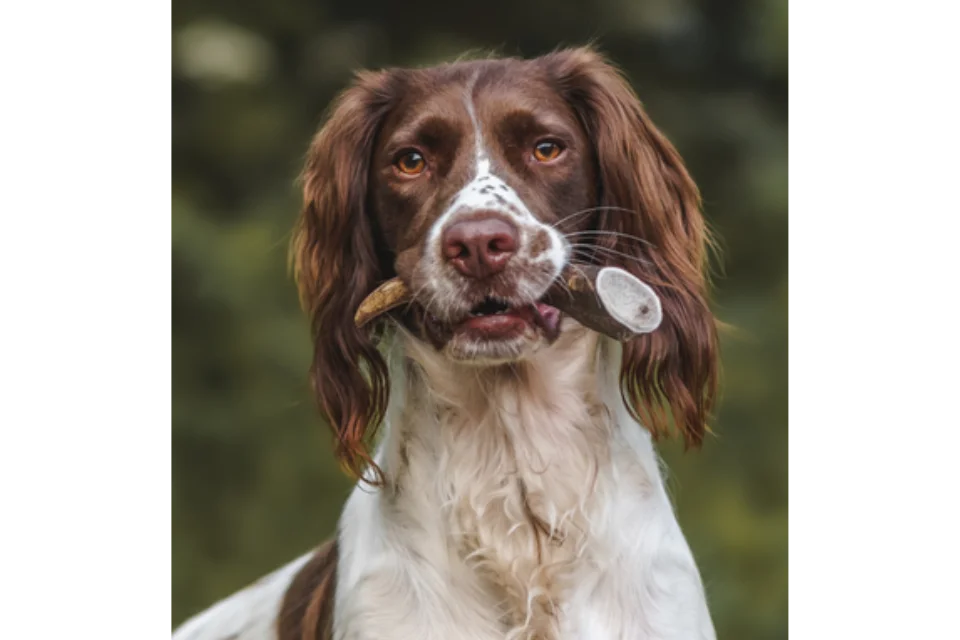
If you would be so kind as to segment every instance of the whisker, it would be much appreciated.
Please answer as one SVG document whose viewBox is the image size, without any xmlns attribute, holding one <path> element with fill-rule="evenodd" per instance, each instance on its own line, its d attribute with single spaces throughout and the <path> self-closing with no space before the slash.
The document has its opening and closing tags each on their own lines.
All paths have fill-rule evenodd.
<svg viewBox="0 0 960 640">
<path fill-rule="evenodd" d="M 583 264 L 592 264 L 593 266 L 597 266 L 597 257 L 596 252 L 591 249 L 583 248 L 578 248 L 571 253 L 572 257 L 577 257 L 581 259 Z"/>
<path fill-rule="evenodd" d="M 576 238 L 600 236 L 610 236 L 630 239 L 644 244 L 653 248 L 653 244 L 644 239 L 634 235 L 621 232 L 606 230 L 585 230 L 563 234 L 568 239 L 577 237 Z"/>
<path fill-rule="evenodd" d="M 555 228 L 561 224 L 569 222 L 585 215 L 599 211 L 611 211 L 618 212 L 635 213 L 633 210 L 621 207 L 610 205 L 603 205 L 577 211 L 554 223 L 551 226 Z"/>
<path fill-rule="evenodd" d="M 418 300 L 421 294 L 427 287 L 427 282 L 424 282 L 419 288 L 414 291 L 409 300 L 404 307 L 404 311 L 409 311 L 414 303 L 418 302 Z M 425 311 L 429 312 L 430 299 L 426 303 L 422 303 Z"/>
<path fill-rule="evenodd" d="M 283 245 L 289 247 L 291 237 L 293 233 L 292 229 L 285 233 L 274 243 L 269 246 L 269 251 L 275 251 Z"/>
<path fill-rule="evenodd" d="M 570 298 L 573 299 L 573 293 L 569 286 L 564 279 L 561 277 L 554 282 L 558 282 L 562 290 L 567 293 Z M 576 266 L 573 261 L 569 261 L 568 265 L 579 270 L 579 267 Z"/>
<path fill-rule="evenodd" d="M 600 251 L 609 256 L 614 256 L 633 261 L 639 264 L 651 265 L 653 262 L 637 256 L 633 256 L 610 248 L 596 245 L 571 244 L 571 248 L 574 253 L 579 252 L 595 252 Z"/>
<path fill-rule="evenodd" d="M 427 304 L 425 308 L 428 312 L 435 316 L 442 315 L 437 307 L 437 303 L 439 302 L 439 295 L 434 290 L 431 294 Z"/>
</svg>

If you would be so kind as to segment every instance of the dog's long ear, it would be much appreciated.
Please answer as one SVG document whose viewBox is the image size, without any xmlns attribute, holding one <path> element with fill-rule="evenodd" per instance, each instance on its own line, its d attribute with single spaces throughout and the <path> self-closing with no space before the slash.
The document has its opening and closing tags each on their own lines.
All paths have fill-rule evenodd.
<svg viewBox="0 0 960 640">
<path fill-rule="evenodd" d="M 673 146 L 654 126 L 630 86 L 615 68 L 590 49 L 573 49 L 552 54 L 543 59 L 556 86 L 576 112 L 594 147 L 594 158 L 599 179 L 599 211 L 595 227 L 612 233 L 596 235 L 596 262 L 621 267 L 652 285 L 663 302 L 663 322 L 655 332 L 624 343 L 620 385 L 625 404 L 655 436 L 668 431 L 671 420 L 690 446 L 702 443 L 716 393 L 718 376 L 716 323 L 708 305 L 706 272 L 709 237 L 701 212 L 698 190 Z"/>
<path fill-rule="evenodd" d="M 387 407 L 389 383 L 386 364 L 367 331 L 357 330 L 353 317 L 363 299 L 380 283 L 383 267 L 377 260 L 372 219 L 367 210 L 367 188 L 372 154 L 379 127 L 393 103 L 396 76 L 389 73 L 360 74 L 352 87 L 342 93 L 332 106 L 331 116 L 312 142 L 302 176 L 304 205 L 293 235 L 291 256 L 302 305 L 310 318 L 314 349 L 311 378 L 318 403 L 337 437 L 336 452 L 343 466 L 357 478 L 367 469 L 373 470 L 375 482 L 381 477 L 369 454 L 369 445 Z"/>
</svg>

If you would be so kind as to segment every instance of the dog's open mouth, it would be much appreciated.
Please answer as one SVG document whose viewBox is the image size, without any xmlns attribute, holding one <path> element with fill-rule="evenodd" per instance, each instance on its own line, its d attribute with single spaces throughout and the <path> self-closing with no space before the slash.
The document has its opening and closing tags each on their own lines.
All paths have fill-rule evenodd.
<svg viewBox="0 0 960 640">
<path fill-rule="evenodd" d="M 540 300 L 533 302 L 516 302 L 488 296 L 458 317 L 444 321 L 430 313 L 415 301 L 412 290 L 398 277 L 385 281 L 362 302 L 355 315 L 357 327 L 363 327 L 378 317 L 392 310 L 414 310 L 415 322 L 439 350 L 458 334 L 476 342 L 501 341 L 519 337 L 528 331 L 537 331 L 552 342 L 558 336 L 560 321 L 566 313 L 583 325 L 603 335 L 622 341 L 656 330 L 662 319 L 661 303 L 655 291 L 627 271 L 614 267 L 579 265 L 574 269 L 566 269 Z"/>
<path fill-rule="evenodd" d="M 548 340 L 552 341 L 558 337 L 561 313 L 556 307 L 540 302 L 530 303 L 514 306 L 503 300 L 488 297 L 471 309 L 468 316 L 453 327 L 454 333 L 465 333 L 476 339 L 490 340 L 505 339 L 517 336 L 531 328 L 540 330 Z"/>
<path fill-rule="evenodd" d="M 480 317 L 494 315 L 500 315 L 506 313 L 510 310 L 510 305 L 505 301 L 492 297 L 487 297 L 480 303 L 472 308 L 469 315 L 472 317 Z"/>
</svg>

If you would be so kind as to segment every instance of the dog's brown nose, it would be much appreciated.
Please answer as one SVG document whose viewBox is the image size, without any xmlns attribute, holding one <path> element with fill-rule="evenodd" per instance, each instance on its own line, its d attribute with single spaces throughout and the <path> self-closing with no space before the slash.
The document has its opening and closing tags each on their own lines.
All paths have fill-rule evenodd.
<svg viewBox="0 0 960 640">
<path fill-rule="evenodd" d="M 444 257 L 464 276 L 480 279 L 499 272 L 503 270 L 511 256 L 516 252 L 519 239 L 516 227 L 502 218 L 493 216 L 457 222 L 449 226 L 444 232 L 441 240 Z"/>
</svg>

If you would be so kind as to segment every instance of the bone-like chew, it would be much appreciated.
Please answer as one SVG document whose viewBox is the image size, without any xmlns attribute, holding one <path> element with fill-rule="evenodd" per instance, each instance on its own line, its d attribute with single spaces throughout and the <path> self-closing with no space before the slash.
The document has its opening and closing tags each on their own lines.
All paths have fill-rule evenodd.
<svg viewBox="0 0 960 640">
<path fill-rule="evenodd" d="M 400 278 L 396 277 L 383 283 L 362 301 L 355 315 L 355 324 L 359 327 L 363 327 L 377 317 L 391 310 L 412 300 L 412 293 Z"/>
<path fill-rule="evenodd" d="M 655 331 L 662 319 L 661 303 L 653 289 L 623 269 L 612 267 L 578 266 L 565 270 L 560 279 L 564 284 L 556 283 L 547 293 L 543 301 L 571 316 L 585 326 L 605 335 L 623 341 L 636 335 Z"/>
<path fill-rule="evenodd" d="M 616 339 L 624 340 L 639 334 L 652 332 L 659 326 L 662 316 L 660 300 L 650 287 L 624 270 L 614 267 L 585 266 L 568 266 L 543 298 L 543 302 L 559 309 L 589 328 Z M 383 314 L 411 301 L 413 296 L 407 286 L 397 277 L 381 285 L 362 302 L 355 316 L 355 323 L 361 327 Z"/>
</svg>

